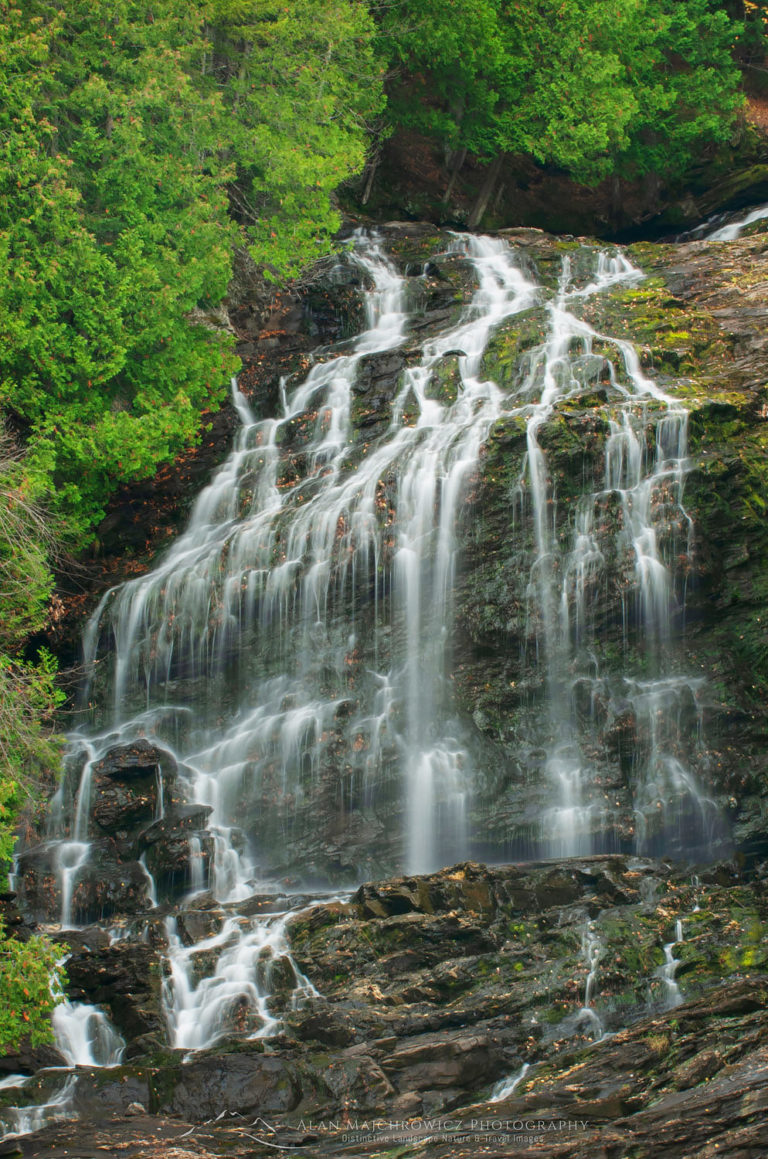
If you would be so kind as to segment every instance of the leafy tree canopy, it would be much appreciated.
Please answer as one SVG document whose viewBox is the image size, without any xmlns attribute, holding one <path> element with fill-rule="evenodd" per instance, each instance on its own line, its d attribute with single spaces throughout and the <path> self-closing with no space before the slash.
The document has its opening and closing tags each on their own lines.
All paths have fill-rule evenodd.
<svg viewBox="0 0 768 1159">
<path fill-rule="evenodd" d="M 450 147 L 463 146 L 486 158 L 505 152 L 524 153 L 569 170 L 578 180 L 594 182 L 612 172 L 630 175 L 679 172 L 689 165 L 702 143 L 726 139 L 742 100 L 731 52 L 741 27 L 711 0 L 426 0 L 407 0 L 383 8 L 380 24 L 380 50 L 404 69 L 391 85 L 391 107 L 396 120 L 436 134 Z"/>
<path fill-rule="evenodd" d="M 301 0 L 291 5 L 220 0 L 195 5 L 182 0 L 62 0 L 25 0 L 23 6 L 0 0 L 0 257 L 7 274 L 0 287 L 0 404 L 28 436 L 30 477 L 64 518 L 64 534 L 74 544 L 86 539 L 110 492 L 122 481 L 146 475 L 196 437 L 202 411 L 217 405 L 235 368 L 230 336 L 191 322 L 190 315 L 223 299 L 231 273 L 231 252 L 242 235 L 229 210 L 230 193 L 255 259 L 273 277 L 283 277 L 320 252 L 339 223 L 330 196 L 341 180 L 364 163 L 366 117 L 381 107 L 380 67 L 373 58 L 368 11 L 353 0 Z"/>
</svg>

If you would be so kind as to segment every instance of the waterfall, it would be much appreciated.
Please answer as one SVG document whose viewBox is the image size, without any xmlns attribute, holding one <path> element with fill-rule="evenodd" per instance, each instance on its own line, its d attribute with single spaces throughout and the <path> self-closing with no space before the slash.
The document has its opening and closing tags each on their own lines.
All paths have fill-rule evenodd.
<svg viewBox="0 0 768 1159">
<path fill-rule="evenodd" d="M 672 827 L 678 822 L 680 800 L 694 799 L 705 832 L 711 804 L 692 775 L 672 753 L 680 742 L 680 729 L 670 727 L 669 704 L 685 689 L 694 701 L 701 681 L 666 673 L 676 660 L 667 647 L 676 610 L 675 569 L 681 558 L 689 566 L 692 544 L 692 522 L 682 503 L 687 463 L 687 411 L 642 372 L 636 350 L 628 342 L 599 333 L 573 312 L 573 307 L 619 283 L 635 283 L 643 276 L 622 255 L 611 259 L 601 253 L 593 280 L 575 287 L 569 257 L 564 258 L 557 294 L 549 305 L 548 340 L 532 354 L 529 373 L 519 393 L 532 399 L 526 417 L 527 460 L 519 485 L 521 500 L 531 503 L 535 547 L 528 588 L 533 632 L 545 671 L 547 716 L 545 772 L 552 787 L 545 825 L 552 856 L 588 855 L 612 828 L 610 806 L 594 790 L 600 779 L 580 746 L 577 701 L 587 688 L 594 703 L 596 693 L 629 703 L 636 718 L 645 718 L 653 739 L 648 760 L 636 770 L 635 797 L 637 847 L 645 852 L 650 842 L 646 821 L 658 808 Z M 594 375 L 593 349 L 598 345 L 616 350 L 618 357 L 602 370 L 610 387 L 604 477 L 596 490 L 583 489 L 566 543 L 554 517 L 556 501 L 547 455 L 540 445 L 540 433 L 560 406 L 584 392 Z M 606 568 L 605 551 L 595 531 L 609 505 L 618 506 L 614 542 L 602 540 L 611 550 L 632 557 L 634 576 L 626 594 L 625 612 L 641 629 L 646 655 L 658 675 L 642 683 L 625 674 L 620 689 L 607 686 L 596 665 L 595 603 Z M 652 437 L 655 452 L 647 452 Z"/>
<path fill-rule="evenodd" d="M 643 372 L 636 349 L 587 321 L 589 303 L 643 278 L 623 255 L 584 248 L 563 258 L 556 286 L 538 279 L 531 260 L 502 239 L 452 235 L 430 264 L 460 285 L 450 319 L 419 340 L 419 312 L 431 275 L 398 273 L 380 238 L 360 233 L 348 257 L 364 284 L 366 325 L 359 337 L 317 350 L 307 368 L 280 383 L 280 414 L 259 417 L 233 382 L 233 401 L 240 423 L 233 451 L 194 504 L 187 528 L 151 571 L 106 593 L 91 619 L 84 637 L 91 722 L 73 740 L 70 777 L 57 796 L 46 855 L 58 885 L 62 926 L 72 926 L 89 910 L 80 895 L 110 853 L 93 820 L 113 789 L 111 755 L 121 746 L 132 752 L 136 834 L 124 836 L 116 889 L 131 884 L 131 915 L 175 901 L 219 916 L 195 941 L 176 916 L 165 922 L 167 972 L 163 992 L 169 1043 L 182 1050 L 204 1049 L 228 1033 L 263 1038 L 279 1031 L 281 1010 L 316 996 L 289 954 L 286 912 L 257 917 L 240 903 L 284 878 L 324 888 L 386 871 L 427 872 L 487 849 L 498 859 L 524 843 L 515 833 L 492 846 L 483 830 L 490 812 L 528 785 L 492 783 L 483 739 L 454 694 L 453 654 L 461 557 L 492 432 L 517 430 L 520 449 L 507 496 L 509 540 L 520 544 L 517 573 L 526 605 L 519 664 L 527 679 L 514 741 L 538 793 L 530 850 L 559 858 L 621 848 L 650 853 L 674 840 L 680 850 L 706 843 L 717 812 L 695 772 L 702 747 L 701 678 L 684 672 L 675 640 L 684 618 L 685 581 L 694 548 L 694 527 L 683 500 L 687 467 L 687 410 Z M 599 432 L 597 462 L 562 498 L 552 433 L 591 391 Z M 507 326 L 533 332 L 504 388 L 487 373 L 488 343 Z M 591 1006 L 600 948 L 590 932 L 583 947 L 590 971 L 581 1015 L 598 1037 L 602 1028 Z M 623 633 L 621 658 L 609 657 L 599 617 L 608 596 Z M 630 737 L 609 770 L 596 751 L 612 728 Z M 61 1016 L 73 1033 L 96 1025 L 90 1007 Z M 119 1043 L 99 1047 L 101 1066 L 118 1057 Z"/>
<path fill-rule="evenodd" d="M 199 833 L 189 835 L 188 885 L 230 902 L 245 899 L 260 879 L 315 848 L 333 782 L 339 813 L 375 835 L 385 863 L 420 873 L 470 854 L 478 838 L 470 817 L 482 809 L 472 737 L 453 704 L 450 674 L 455 577 L 465 497 L 493 423 L 515 418 L 524 423 L 527 449 L 517 486 L 517 505 L 530 513 L 532 532 L 528 602 L 530 657 L 542 672 L 546 697 L 523 744 L 543 747 L 542 775 L 548 788 L 539 846 L 557 857 L 585 854 L 616 842 L 614 810 L 585 749 L 581 700 L 628 711 L 651 739 L 648 756 L 633 769 L 636 848 L 650 851 L 662 832 L 680 825 L 694 807 L 705 831 L 711 804 L 681 756 L 679 713 L 695 712 L 700 681 L 677 671 L 668 646 L 680 599 L 675 569 L 690 562 L 693 526 L 683 504 L 687 456 L 687 411 L 643 373 L 632 344 L 599 332 L 580 316 L 588 300 L 643 279 L 624 255 L 599 253 L 586 274 L 565 256 L 556 292 L 549 298 L 511 247 L 500 238 L 452 237 L 441 260 L 468 265 L 476 288 L 456 322 L 420 345 L 412 337 L 408 279 L 397 272 L 377 238 L 359 234 L 350 258 L 365 279 L 366 328 L 356 340 L 318 351 L 306 377 L 281 384 L 282 415 L 258 419 L 233 383 L 233 400 L 242 424 L 231 455 L 195 504 L 187 529 L 152 572 L 106 593 L 87 628 L 85 647 L 95 714 L 73 812 L 72 836 L 57 848 L 64 923 L 72 923 L 72 891 L 88 855 L 88 813 L 94 768 L 109 746 L 147 736 L 161 741 L 176 756 L 183 798 L 207 810 L 211 859 Z M 594 381 L 599 364 L 607 400 L 603 478 L 583 490 L 564 536 L 545 436 L 552 420 Z M 622 599 L 627 629 L 640 630 L 648 660 L 642 673 L 604 674 L 599 665 L 594 614 L 610 551 L 632 562 Z M 528 352 L 516 388 L 506 393 L 482 371 L 488 339 L 502 323 L 538 307 L 547 320 L 545 339 Z M 364 375 L 404 348 L 394 393 L 376 438 L 356 426 Z M 378 867 L 373 854 L 347 873 L 351 878 Z M 153 904 L 159 896 L 145 854 L 141 859 Z M 611 541 L 605 535 L 606 511 L 616 524 Z"/>
<path fill-rule="evenodd" d="M 470 758 L 451 707 L 446 675 L 457 546 L 456 525 L 466 483 L 490 428 L 503 412 L 503 393 L 478 372 L 488 336 L 500 321 L 531 306 L 536 292 L 503 242 L 485 238 L 456 239 L 449 248 L 472 264 L 478 288 L 457 324 L 427 343 L 401 376 L 386 437 L 376 446 L 351 441 L 356 382 L 362 362 L 403 344 L 408 324 L 404 283 L 375 240 L 360 237 L 353 259 L 373 284 L 366 296 L 368 329 L 341 354 L 322 353 L 302 383 L 284 386 L 284 415 L 256 422 L 235 386 L 234 397 L 243 424 L 231 457 L 197 502 L 187 530 L 154 572 L 105 595 L 85 635 L 88 666 L 108 647 L 113 665 L 110 713 L 106 705 L 102 751 L 132 716 L 134 736 L 153 730 L 174 747 L 186 772 L 189 798 L 212 808 L 209 826 L 217 838 L 212 889 L 222 901 L 246 897 L 270 837 L 263 831 L 238 844 L 234 832 L 245 800 L 259 809 L 270 795 L 295 803 L 296 814 L 309 807 L 340 733 L 351 746 L 348 795 L 371 808 L 391 799 L 403 814 L 402 862 L 412 871 L 426 871 L 466 853 Z M 210 695 L 194 714 L 172 698 L 177 682 L 205 676 Z M 457 358 L 459 382 L 452 404 L 436 398 L 435 371 L 450 354 Z M 303 474 L 297 478 L 281 447 L 300 443 Z M 374 627 L 359 621 L 363 600 L 378 610 Z"/>
<path fill-rule="evenodd" d="M 0 1142 L 38 1131 L 51 1124 L 76 1117 L 72 1104 L 76 1082 L 75 1076 L 68 1076 L 60 1089 L 47 1102 L 28 1106 L 4 1108 L 0 1113 Z M 6 1084 L 22 1086 L 20 1081 L 18 1084 Z"/>
</svg>

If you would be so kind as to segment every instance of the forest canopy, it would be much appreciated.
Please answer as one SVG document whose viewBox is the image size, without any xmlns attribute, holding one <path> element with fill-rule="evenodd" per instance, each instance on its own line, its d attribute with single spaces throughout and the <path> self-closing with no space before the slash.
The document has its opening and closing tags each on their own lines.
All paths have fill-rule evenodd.
<svg viewBox="0 0 768 1159">
<path fill-rule="evenodd" d="M 561 166 L 578 180 L 592 182 L 612 173 L 635 177 L 651 171 L 666 177 L 687 168 L 701 144 L 727 138 L 743 100 L 732 52 L 744 28 L 713 0 L 408 0 L 385 8 L 379 31 L 391 58 L 402 65 L 390 84 L 389 105 L 392 119 L 433 134 L 451 148 L 462 146 L 487 159 L 506 152 L 528 154 L 540 162 Z"/>
<path fill-rule="evenodd" d="M 709 0 L 392 0 L 367 5 L 357 0 L 152 0 L 0 0 L 0 249 L 6 274 L 0 289 L 0 403 L 26 444 L 30 489 L 60 515 L 62 536 L 75 547 L 88 539 L 116 485 L 146 475 L 195 439 L 203 412 L 219 405 L 236 362 L 229 333 L 205 325 L 205 314 L 226 295 L 236 245 L 245 245 L 264 277 L 285 280 L 325 250 L 341 221 L 333 197 L 341 182 L 362 170 L 371 133 L 416 127 L 450 150 L 462 147 L 487 160 L 514 151 L 563 168 L 580 181 L 595 181 L 608 174 L 668 173 L 688 166 L 701 143 L 727 137 L 741 101 L 732 50 L 742 27 Z"/>
</svg>

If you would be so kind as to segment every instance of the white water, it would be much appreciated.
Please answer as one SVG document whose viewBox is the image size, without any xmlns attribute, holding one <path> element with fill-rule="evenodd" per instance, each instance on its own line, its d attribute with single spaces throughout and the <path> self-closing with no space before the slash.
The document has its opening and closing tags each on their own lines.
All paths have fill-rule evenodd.
<svg viewBox="0 0 768 1159">
<path fill-rule="evenodd" d="M 126 1043 L 112 1026 L 103 1010 L 98 1007 L 84 1003 L 64 1001 L 55 1006 L 52 1016 L 52 1025 L 56 1047 L 64 1058 L 68 1068 L 81 1066 L 109 1068 L 120 1064 Z M 78 1118 L 72 1103 L 78 1078 L 75 1074 L 67 1074 L 57 1093 L 44 1103 L 0 1109 L 0 1142 L 6 1139 L 35 1132 L 54 1122 Z M 29 1080 L 27 1076 L 19 1075 L 0 1080 L 0 1089 L 23 1088 Z"/>
<path fill-rule="evenodd" d="M 4 1108 L 0 1113 L 0 1141 L 32 1133 L 40 1130 L 52 1123 L 78 1117 L 71 1107 L 76 1081 L 75 1076 L 69 1076 L 59 1092 L 46 1103 L 22 1107 L 14 1107 Z"/>
<path fill-rule="evenodd" d="M 604 952 L 603 946 L 595 930 L 593 923 L 587 922 L 582 937 L 582 951 L 588 967 L 588 973 L 585 985 L 584 1001 L 577 1018 L 577 1023 L 581 1028 L 585 1028 L 595 1041 L 601 1040 L 604 1036 L 604 1028 L 601 1020 L 594 1008 L 594 1002 L 597 982 L 598 966 Z"/>
<path fill-rule="evenodd" d="M 673 823 L 682 802 L 692 796 L 703 818 L 708 812 L 695 777 L 661 744 L 660 736 L 677 747 L 681 733 L 667 721 L 670 685 L 681 681 L 695 697 L 697 682 L 665 675 L 665 652 L 676 610 L 674 562 L 691 560 L 692 524 L 682 502 L 687 463 L 687 411 L 643 374 L 636 351 L 629 343 L 598 332 L 572 312 L 575 305 L 618 284 L 633 284 L 643 277 L 625 258 L 600 255 L 595 278 L 580 288 L 573 285 L 570 262 L 565 258 L 558 293 L 549 307 L 550 331 L 546 344 L 534 352 L 522 392 L 533 399 L 527 418 L 528 461 L 519 485 L 521 500 L 531 502 L 536 550 L 529 581 L 530 618 L 535 625 L 537 653 L 544 661 L 549 721 L 544 771 L 551 784 L 551 803 L 544 826 L 552 856 L 584 855 L 593 852 L 596 834 L 612 827 L 610 799 L 593 791 L 600 778 L 581 748 L 575 699 L 587 689 L 593 706 L 597 700 L 627 701 L 637 718 L 653 715 L 653 750 L 636 777 L 637 846 L 643 849 L 651 826 Z M 594 372 L 594 347 L 615 348 L 619 359 L 602 364 L 612 398 L 602 486 L 591 493 L 586 487 L 574 515 L 571 540 L 563 545 L 555 522 L 556 494 L 547 455 L 539 443 L 540 432 L 562 404 L 584 393 Z M 631 620 L 640 625 L 646 652 L 660 674 L 642 685 L 627 677 L 622 688 L 606 685 L 597 668 L 595 618 L 606 576 L 606 549 L 632 560 L 633 579 L 624 596 L 625 634 Z M 608 540 L 601 526 L 612 504 L 620 509 L 615 538 Z M 656 451 L 648 455 L 649 433 Z"/>
<path fill-rule="evenodd" d="M 511 1095 L 522 1081 L 530 1068 L 530 1064 L 524 1063 L 515 1075 L 500 1081 L 494 1086 L 491 1097 L 489 1101 L 493 1103 L 502 1101 Z"/>
<path fill-rule="evenodd" d="M 258 919 L 225 918 L 218 933 L 185 947 L 178 933 L 176 919 L 167 918 L 169 975 L 164 984 L 163 998 L 168 1022 L 170 1045 L 194 1051 L 208 1047 L 225 1034 L 238 1033 L 250 1038 L 269 1037 L 277 1032 L 281 1022 L 272 1009 L 278 980 L 284 1003 L 296 1010 L 307 998 L 318 996 L 317 990 L 298 968 L 290 954 L 286 933 L 288 912 Z M 198 967 L 213 953 L 216 957 L 215 968 L 209 972 Z"/>
<path fill-rule="evenodd" d="M 657 974 L 663 985 L 663 1003 L 665 1009 L 672 1009 L 682 1004 L 684 1000 L 683 996 L 675 977 L 680 962 L 675 959 L 673 951 L 683 940 L 683 931 L 682 922 L 679 918 L 675 924 L 675 939 L 663 946 L 665 961 L 658 969 Z"/>
<path fill-rule="evenodd" d="M 743 219 L 716 229 L 712 232 L 705 235 L 708 241 L 729 241 L 736 240 L 745 228 L 756 221 L 768 218 L 768 206 L 763 206 L 749 212 Z"/>
<path fill-rule="evenodd" d="M 407 324 L 403 281 L 375 244 L 361 241 L 356 259 L 375 286 L 367 297 L 368 328 L 347 352 L 315 364 L 304 382 L 285 394 L 285 415 L 256 423 L 238 391 L 234 398 L 243 424 L 234 453 L 196 504 L 188 529 L 155 572 L 106 595 L 87 632 L 86 659 L 92 664 L 105 628 L 114 637 L 113 723 L 126 735 L 126 706 L 145 701 L 133 731 L 145 731 L 156 695 L 162 699 L 176 667 L 213 682 L 229 650 L 248 638 L 256 644 L 247 664 L 247 695 L 234 715 L 223 719 L 213 697 L 213 727 L 197 727 L 170 703 L 161 731 L 174 716 L 185 737 L 180 755 L 189 778 L 189 798 L 212 807 L 210 826 L 217 842 L 211 886 L 220 900 L 241 900 L 252 891 L 258 851 L 234 840 L 244 792 L 253 800 L 270 791 L 301 806 L 321 774 L 325 746 L 350 702 L 350 672 L 357 664 L 356 602 L 363 590 L 380 610 L 380 627 L 364 677 L 378 689 L 343 728 L 357 755 L 351 791 L 358 798 L 380 793 L 398 765 L 404 811 L 404 865 L 424 872 L 466 852 L 470 760 L 451 712 L 445 675 L 456 553 L 455 524 L 464 488 L 492 423 L 503 413 L 501 390 L 478 374 L 488 336 L 500 320 L 531 305 L 535 291 L 499 240 L 469 238 L 454 244 L 473 264 L 479 288 L 459 323 L 425 345 L 418 361 L 406 368 L 393 406 L 388 437 L 362 458 L 351 462 L 351 416 L 360 359 L 401 345 Z M 296 484 L 282 485 L 280 442 L 298 424 L 303 425 L 309 474 Z M 452 405 L 432 396 L 436 368 L 457 349 L 460 387 Z M 112 729 L 90 741 L 97 749 L 115 741 Z M 338 695 L 327 696 L 328 669 L 334 670 Z M 335 622 L 342 608 L 349 628 L 342 637 Z"/>
<path fill-rule="evenodd" d="M 21 1088 L 25 1083 L 29 1076 L 20 1074 L 12 1074 L 0 1079 L 0 1090 L 8 1089 Z"/>
<path fill-rule="evenodd" d="M 583 751 L 574 700 L 589 686 L 594 701 L 628 702 L 639 717 L 650 702 L 663 708 L 670 682 L 686 678 L 667 673 L 664 652 L 678 608 L 674 560 L 690 558 L 692 526 L 682 501 L 687 462 L 687 412 L 643 373 L 633 346 L 598 332 L 575 313 L 591 298 L 643 278 L 624 256 L 599 254 L 591 276 L 576 278 L 566 257 L 557 293 L 547 306 L 550 333 L 528 356 L 528 372 L 511 398 L 479 373 L 488 338 L 502 320 L 528 309 L 540 295 L 505 242 L 486 238 L 460 238 L 451 245 L 473 265 L 478 289 L 459 322 L 428 342 L 403 370 L 385 437 L 368 445 L 351 441 L 361 359 L 400 347 L 409 326 L 404 282 L 374 241 L 359 239 L 355 260 L 374 286 L 366 298 L 368 329 L 339 353 L 324 353 L 298 385 L 283 384 L 284 415 L 256 422 L 238 390 L 233 395 L 243 426 L 232 454 L 195 506 L 188 528 L 155 571 L 105 595 L 88 628 L 85 653 L 90 665 L 110 647 L 112 714 L 109 730 L 90 738 L 92 754 L 137 735 L 158 735 L 183 762 L 189 799 L 210 806 L 215 853 L 210 882 L 202 879 L 199 837 L 190 839 L 192 885 L 228 902 L 248 897 L 260 875 L 260 860 L 275 861 L 272 836 L 293 809 L 299 845 L 309 837 L 326 770 L 338 770 L 341 745 L 347 774 L 339 790 L 344 809 L 401 814 L 402 867 L 423 873 L 470 853 L 473 837 L 468 821 L 476 776 L 465 733 L 452 708 L 449 672 L 457 522 L 464 493 L 492 424 L 503 415 L 518 415 L 526 422 L 528 454 L 518 490 L 521 504 L 530 504 L 535 538 L 529 588 L 531 632 L 547 689 L 542 727 L 549 802 L 541 828 L 548 852 L 560 856 L 587 854 L 613 824 L 612 804 L 594 787 L 600 778 Z M 562 543 L 556 524 L 557 498 L 541 433 L 563 405 L 585 391 L 595 373 L 594 346 L 617 352 L 608 366 L 609 428 L 602 485 L 584 492 L 574 513 L 571 542 Z M 658 674 L 650 681 L 607 686 L 596 666 L 594 611 L 606 568 L 603 511 L 618 504 L 615 550 L 631 559 L 634 576 L 623 599 L 627 628 L 638 622 Z M 694 799 L 705 826 L 708 803 L 657 711 L 653 734 L 662 738 L 635 777 L 638 848 L 649 847 L 662 827 L 676 824 L 684 801 Z M 172 699 L 180 676 L 206 679 L 207 704 L 192 712 Z M 66 901 L 84 854 L 79 841 L 62 845 L 62 892 Z M 440 400 L 439 376 L 455 351 L 458 382 L 456 401 Z M 298 438 L 301 469 L 286 468 L 286 441 Z M 89 763 L 81 781 L 75 816 L 85 816 Z M 261 813 L 259 832 L 238 836 L 239 822 Z M 376 613 L 373 628 L 357 614 L 362 601 Z"/>
<path fill-rule="evenodd" d="M 98 1007 L 83 1003 L 62 1002 L 55 1007 L 52 1018 L 57 1047 L 65 1058 L 69 1066 L 85 1066 L 108 1067 L 119 1065 L 125 1045 L 124 1041 L 111 1025 L 105 1013 Z"/>
</svg>

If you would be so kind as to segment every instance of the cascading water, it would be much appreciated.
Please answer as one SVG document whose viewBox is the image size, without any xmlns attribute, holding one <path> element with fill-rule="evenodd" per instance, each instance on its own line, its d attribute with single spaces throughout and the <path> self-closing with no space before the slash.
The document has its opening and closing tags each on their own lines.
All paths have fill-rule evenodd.
<svg viewBox="0 0 768 1159">
<path fill-rule="evenodd" d="M 601 777 L 579 742 L 579 702 L 589 699 L 593 716 L 595 701 L 626 704 L 652 737 L 648 758 L 634 770 L 636 847 L 644 852 L 650 846 L 649 819 L 657 832 L 680 824 L 684 802 L 695 802 L 700 837 L 716 813 L 692 774 L 674 754 L 683 732 L 673 710 L 685 693 L 694 705 L 700 681 L 665 672 L 675 661 L 667 648 L 677 607 L 675 566 L 691 564 L 692 523 L 682 503 L 687 461 L 687 411 L 642 373 L 637 353 L 628 342 L 600 334 L 573 312 L 576 306 L 620 283 L 634 283 L 642 276 L 625 258 L 600 255 L 595 276 L 582 287 L 573 286 L 570 262 L 566 256 L 556 296 L 549 306 L 549 340 L 531 354 L 529 372 L 519 393 L 534 400 L 526 411 L 527 457 L 519 485 L 519 502 L 531 504 L 534 548 L 528 593 L 530 618 L 537 656 L 545 671 L 545 771 L 552 788 L 544 827 L 552 856 L 584 855 L 612 843 L 613 821 L 607 795 L 598 793 Z M 608 424 L 603 480 L 594 492 L 584 487 L 566 536 L 556 522 L 556 494 L 540 434 L 557 410 L 580 396 L 595 378 L 595 347 L 617 350 L 618 360 L 601 362 Z M 641 629 L 646 667 L 656 671 L 653 679 L 638 682 L 626 670 L 619 679 L 601 676 L 597 659 L 596 613 L 605 582 L 608 553 L 631 560 L 633 574 L 621 596 L 626 634 L 630 618 Z M 598 527 L 613 507 L 616 529 L 609 539 Z"/>
<path fill-rule="evenodd" d="M 76 1076 L 68 1076 L 64 1082 L 60 1090 L 46 1102 L 27 1106 L 4 1108 L 0 1113 L 0 1141 L 35 1132 L 52 1123 L 77 1117 L 71 1107 L 76 1083 Z"/>
<path fill-rule="evenodd" d="M 630 768 L 637 848 L 644 851 L 697 816 L 700 838 L 712 810 L 685 758 L 699 745 L 698 682 L 677 670 L 670 645 L 692 546 L 691 522 L 684 508 L 687 412 L 643 373 L 632 345 L 601 333 L 579 316 L 586 302 L 643 276 L 623 257 L 583 253 L 581 277 L 566 258 L 554 297 L 533 281 L 529 265 L 502 239 L 455 237 L 435 260 L 470 271 L 475 291 L 454 322 L 422 344 L 412 336 L 409 297 L 425 278 L 400 276 L 377 240 L 360 236 L 350 258 L 366 280 L 367 327 L 358 339 L 319 351 L 305 379 L 281 383 L 282 415 L 257 419 L 235 385 L 233 397 L 242 424 L 233 453 L 198 499 L 185 532 L 151 573 L 106 593 L 84 636 L 93 728 L 73 744 L 74 779 L 56 796 L 50 862 L 58 878 L 62 925 L 73 926 L 82 911 L 78 891 L 99 845 L 91 814 L 111 775 L 107 757 L 119 746 L 131 748 L 145 829 L 133 851 L 138 913 L 175 898 L 192 910 L 206 894 L 224 905 L 218 928 L 195 939 L 174 916 L 166 920 L 167 972 L 163 993 L 169 1043 L 183 1050 L 203 1049 L 228 1032 L 254 1037 L 276 1033 L 280 1009 L 312 996 L 313 988 L 289 956 L 285 914 L 243 918 L 237 908 L 262 882 L 290 873 L 306 880 L 350 879 L 391 867 L 422 873 L 471 854 L 483 840 L 482 749 L 454 703 L 450 679 L 454 592 L 464 504 L 494 423 L 516 423 L 525 433 L 525 450 L 509 508 L 529 529 L 526 657 L 541 680 L 519 734 L 520 749 L 539 753 L 545 800 L 534 849 L 567 857 L 619 845 L 613 808 L 587 741 L 608 718 L 626 716 L 641 739 Z M 604 394 L 604 451 L 600 478 L 585 478 L 569 521 L 560 520 L 547 427 L 596 381 Z M 644 638 L 643 665 L 618 671 L 601 669 L 596 610 L 610 555 L 623 579 L 620 596 L 626 638 L 633 629 Z M 497 327 L 536 312 L 544 321 L 544 341 L 528 349 L 513 387 L 505 392 L 484 373 L 484 354 Z M 358 421 L 366 374 L 395 357 L 397 384 L 375 437 Z M 159 871 L 156 852 L 172 834 L 187 851 L 183 878 Z"/>
<path fill-rule="evenodd" d="M 503 1101 L 511 1096 L 525 1077 L 530 1067 L 530 1063 L 524 1063 L 518 1072 L 509 1078 L 500 1080 L 494 1087 L 489 1102 L 493 1103 Z"/>
<path fill-rule="evenodd" d="M 604 1035 L 604 1028 L 599 1016 L 593 1008 L 597 979 L 598 966 L 603 954 L 603 947 L 592 923 L 588 922 L 585 927 L 582 937 L 582 949 L 588 969 L 588 974 L 585 984 L 584 1003 L 577 1016 L 580 1025 L 586 1027 L 588 1033 L 598 1042 Z"/>
<path fill-rule="evenodd" d="M 662 1002 L 665 1009 L 671 1009 L 681 1005 L 684 1000 L 675 976 L 680 963 L 675 959 L 673 951 L 683 940 L 683 929 L 681 920 L 677 919 L 675 925 L 675 936 L 673 941 L 665 944 L 663 948 L 665 959 L 664 963 L 658 968 L 657 975 L 663 986 Z"/>
<path fill-rule="evenodd" d="M 742 219 L 717 228 L 705 235 L 708 241 L 729 241 L 738 239 L 745 228 L 757 221 L 768 217 L 768 206 L 762 206 L 750 212 Z"/>
<path fill-rule="evenodd" d="M 52 1019 L 57 1047 L 70 1066 L 85 1066 L 108 1067 L 119 1065 L 126 1044 L 119 1034 L 114 1030 L 104 1012 L 95 1006 L 83 1003 L 64 1002 L 55 1007 Z"/>
<path fill-rule="evenodd" d="M 403 282 L 375 243 L 361 241 L 355 259 L 375 284 L 367 299 L 369 327 L 347 352 L 317 363 L 292 394 L 286 390 L 284 416 L 253 422 L 242 396 L 234 395 L 244 422 L 234 454 L 196 505 L 188 530 L 154 573 L 105 596 L 88 630 L 85 659 L 92 666 L 105 636 L 114 638 L 113 721 L 125 736 L 126 711 L 135 706 L 134 735 L 153 729 L 181 754 L 190 798 L 212 809 L 209 826 L 216 838 L 212 888 L 221 900 L 246 896 L 268 834 L 262 832 L 247 851 L 236 848 L 231 829 L 245 798 L 263 805 L 273 792 L 302 810 L 330 755 L 329 738 L 343 731 L 353 743 L 349 794 L 375 807 L 377 797 L 402 799 L 405 862 L 411 870 L 428 870 L 466 851 L 466 799 L 470 786 L 468 754 L 451 712 L 445 673 L 456 553 L 455 525 L 464 485 L 492 423 L 502 414 L 503 393 L 478 373 L 488 335 L 499 321 L 530 306 L 535 291 L 500 241 L 469 239 L 453 246 L 471 260 L 479 286 L 460 323 L 426 345 L 414 365 L 406 367 L 392 408 L 389 435 L 376 449 L 350 444 L 355 382 L 361 361 L 403 344 L 407 323 Z M 194 716 L 169 696 L 177 679 L 218 681 L 220 694 Z M 457 352 L 461 387 L 452 406 L 434 398 L 433 373 L 449 352 Z M 304 474 L 298 481 L 286 477 L 280 446 L 299 431 Z M 357 608 L 364 598 L 379 610 L 373 631 L 358 622 Z M 241 703 L 221 719 L 235 679 Z M 93 743 L 112 743 L 109 732 Z"/>
<path fill-rule="evenodd" d="M 274 993 L 279 988 L 294 1009 L 307 997 L 319 996 L 317 990 L 301 972 L 290 955 L 285 929 L 289 914 L 285 913 L 254 921 L 227 917 L 218 933 L 186 947 L 179 936 L 175 919 L 167 919 L 170 973 L 165 984 L 165 1004 L 168 1020 L 170 1045 L 190 1051 L 208 1047 L 225 1033 L 235 1031 L 252 1038 L 267 1037 L 277 1032 L 280 1022 L 269 1007 Z M 201 977 L 196 974 L 196 965 L 212 952 L 218 951 L 215 971 Z"/>
</svg>

